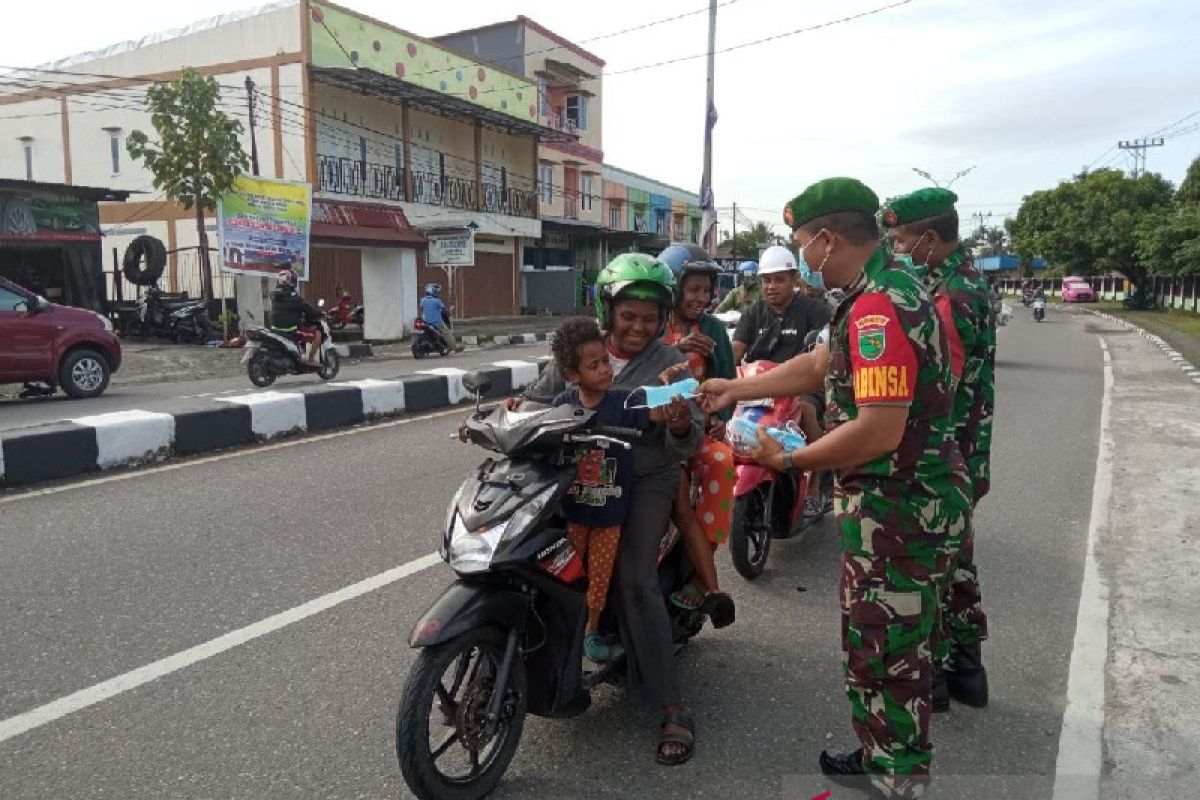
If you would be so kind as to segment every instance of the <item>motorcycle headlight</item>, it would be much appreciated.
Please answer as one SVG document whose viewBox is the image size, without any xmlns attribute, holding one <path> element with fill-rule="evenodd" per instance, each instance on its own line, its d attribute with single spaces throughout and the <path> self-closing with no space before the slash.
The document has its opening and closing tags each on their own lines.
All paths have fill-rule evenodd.
<svg viewBox="0 0 1200 800">
<path fill-rule="evenodd" d="M 456 510 L 457 503 L 451 508 L 449 524 L 449 541 L 447 549 L 448 562 L 452 568 L 461 573 L 479 572 L 487 569 L 500 546 L 509 543 L 535 522 L 556 492 L 557 486 L 550 486 L 523 504 L 508 518 L 488 528 L 477 531 L 468 530 Z"/>
</svg>

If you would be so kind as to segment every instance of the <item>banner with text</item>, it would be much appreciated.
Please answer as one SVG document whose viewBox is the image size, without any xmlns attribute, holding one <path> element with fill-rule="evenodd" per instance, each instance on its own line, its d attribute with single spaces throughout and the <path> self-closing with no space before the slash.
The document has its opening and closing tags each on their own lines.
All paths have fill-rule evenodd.
<svg viewBox="0 0 1200 800">
<path fill-rule="evenodd" d="M 241 175 L 236 178 L 233 189 L 219 199 L 217 214 L 222 270 L 235 274 L 269 276 L 288 266 L 295 271 L 300 281 L 307 281 L 312 210 L 311 186 L 307 184 Z"/>
</svg>

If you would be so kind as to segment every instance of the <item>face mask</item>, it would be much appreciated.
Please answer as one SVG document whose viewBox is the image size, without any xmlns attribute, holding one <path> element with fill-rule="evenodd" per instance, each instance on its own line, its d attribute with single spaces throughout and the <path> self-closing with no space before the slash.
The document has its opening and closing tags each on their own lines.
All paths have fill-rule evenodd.
<svg viewBox="0 0 1200 800">
<path fill-rule="evenodd" d="M 625 408 L 630 409 L 646 408 L 651 409 L 668 405 L 677 397 L 685 399 L 696 397 L 699 383 L 694 377 L 664 386 L 646 386 L 633 390 L 626 399 Z M 639 393 L 645 393 L 645 405 L 629 405 L 629 400 Z"/>
<path fill-rule="evenodd" d="M 911 256 L 907 253 L 897 253 L 893 255 L 894 260 L 902 265 L 912 275 L 922 282 L 926 280 L 928 273 L 928 267 L 924 265 L 916 265 Z"/>
<path fill-rule="evenodd" d="M 815 241 L 817 237 L 815 237 L 799 249 L 798 258 L 798 266 L 801 277 L 807 285 L 818 291 L 826 291 L 826 287 L 822 271 L 831 251 L 827 251 L 825 257 L 817 270 L 813 270 L 807 262 L 805 256 L 805 249 Z"/>
</svg>

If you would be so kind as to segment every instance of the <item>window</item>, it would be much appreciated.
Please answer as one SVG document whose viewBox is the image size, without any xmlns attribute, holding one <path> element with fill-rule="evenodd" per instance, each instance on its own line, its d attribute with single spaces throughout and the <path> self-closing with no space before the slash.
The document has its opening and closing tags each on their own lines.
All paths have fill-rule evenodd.
<svg viewBox="0 0 1200 800">
<path fill-rule="evenodd" d="M 657 209 L 655 217 L 655 230 L 657 235 L 661 237 L 666 237 L 668 233 L 667 228 L 666 216 L 665 212 Z"/>
<path fill-rule="evenodd" d="M 537 80 L 538 104 L 538 112 L 540 117 L 549 117 L 548 87 L 548 82 L 546 76 L 539 76 Z"/>
<path fill-rule="evenodd" d="M 111 173 L 114 177 L 120 174 L 121 130 L 119 127 L 106 127 L 102 129 L 108 134 L 109 140 L 109 147 L 111 163 Z"/>
<path fill-rule="evenodd" d="M 554 199 L 554 187 L 553 183 L 554 169 L 552 164 L 539 164 L 538 172 L 540 200 L 544 203 L 553 203 Z"/>
<path fill-rule="evenodd" d="M 690 219 L 690 232 L 689 239 L 694 244 L 699 244 L 699 236 L 700 220 L 694 217 Z"/>
<path fill-rule="evenodd" d="M 591 211 L 593 208 L 593 175 L 584 173 L 580 176 L 580 209 L 584 211 Z"/>
<path fill-rule="evenodd" d="M 684 231 L 683 218 L 680 214 L 674 217 L 673 234 L 673 239 L 676 241 L 682 241 L 684 236 Z"/>
<path fill-rule="evenodd" d="M 646 210 L 644 206 L 638 206 L 634 212 L 634 230 L 638 232 L 647 232 Z"/>
<path fill-rule="evenodd" d="M 28 300 L 25 296 L 2 287 L 0 287 L 0 311 L 18 311 L 18 305 L 24 304 L 25 309 L 28 307 Z"/>
<path fill-rule="evenodd" d="M 21 137 L 20 140 L 22 144 L 24 162 L 25 166 L 25 180 L 33 181 L 33 141 L 32 137 Z"/>
<path fill-rule="evenodd" d="M 588 97 L 583 95 L 574 95 L 566 97 L 566 118 L 576 126 L 580 130 L 587 130 L 588 124 Z"/>
<path fill-rule="evenodd" d="M 623 228 L 622 221 L 622 209 L 620 205 L 615 203 L 611 203 L 609 209 L 609 227 L 615 230 L 619 230 Z"/>
</svg>

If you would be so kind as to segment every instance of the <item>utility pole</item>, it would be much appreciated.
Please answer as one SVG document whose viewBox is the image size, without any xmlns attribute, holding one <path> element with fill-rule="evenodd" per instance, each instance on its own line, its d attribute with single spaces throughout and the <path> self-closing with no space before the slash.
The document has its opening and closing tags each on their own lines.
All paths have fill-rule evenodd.
<svg viewBox="0 0 1200 800">
<path fill-rule="evenodd" d="M 737 257 L 737 214 L 738 214 L 736 201 L 732 206 L 732 217 L 733 215 L 732 227 L 731 252 L 734 260 L 736 261 Z"/>
<path fill-rule="evenodd" d="M 1163 137 L 1157 138 L 1144 138 L 1118 142 L 1118 148 L 1130 152 L 1133 158 L 1132 178 L 1136 179 L 1145 173 L 1146 157 L 1146 152 L 1148 148 L 1164 146 L 1165 142 Z"/>
<path fill-rule="evenodd" d="M 700 197 L 701 206 L 704 211 L 702 223 L 704 237 L 712 233 L 711 241 L 701 243 L 712 255 L 717 245 L 717 215 L 712 184 L 712 151 L 713 129 L 716 122 L 715 95 L 715 51 L 717 8 L 718 0 L 710 0 L 707 60 L 707 84 L 703 164 Z"/>
<path fill-rule="evenodd" d="M 254 81 L 248 74 L 245 83 L 247 94 L 249 129 L 251 148 L 251 164 L 253 176 L 260 176 L 258 153 L 256 140 L 255 121 L 256 104 L 257 100 Z"/>
</svg>

